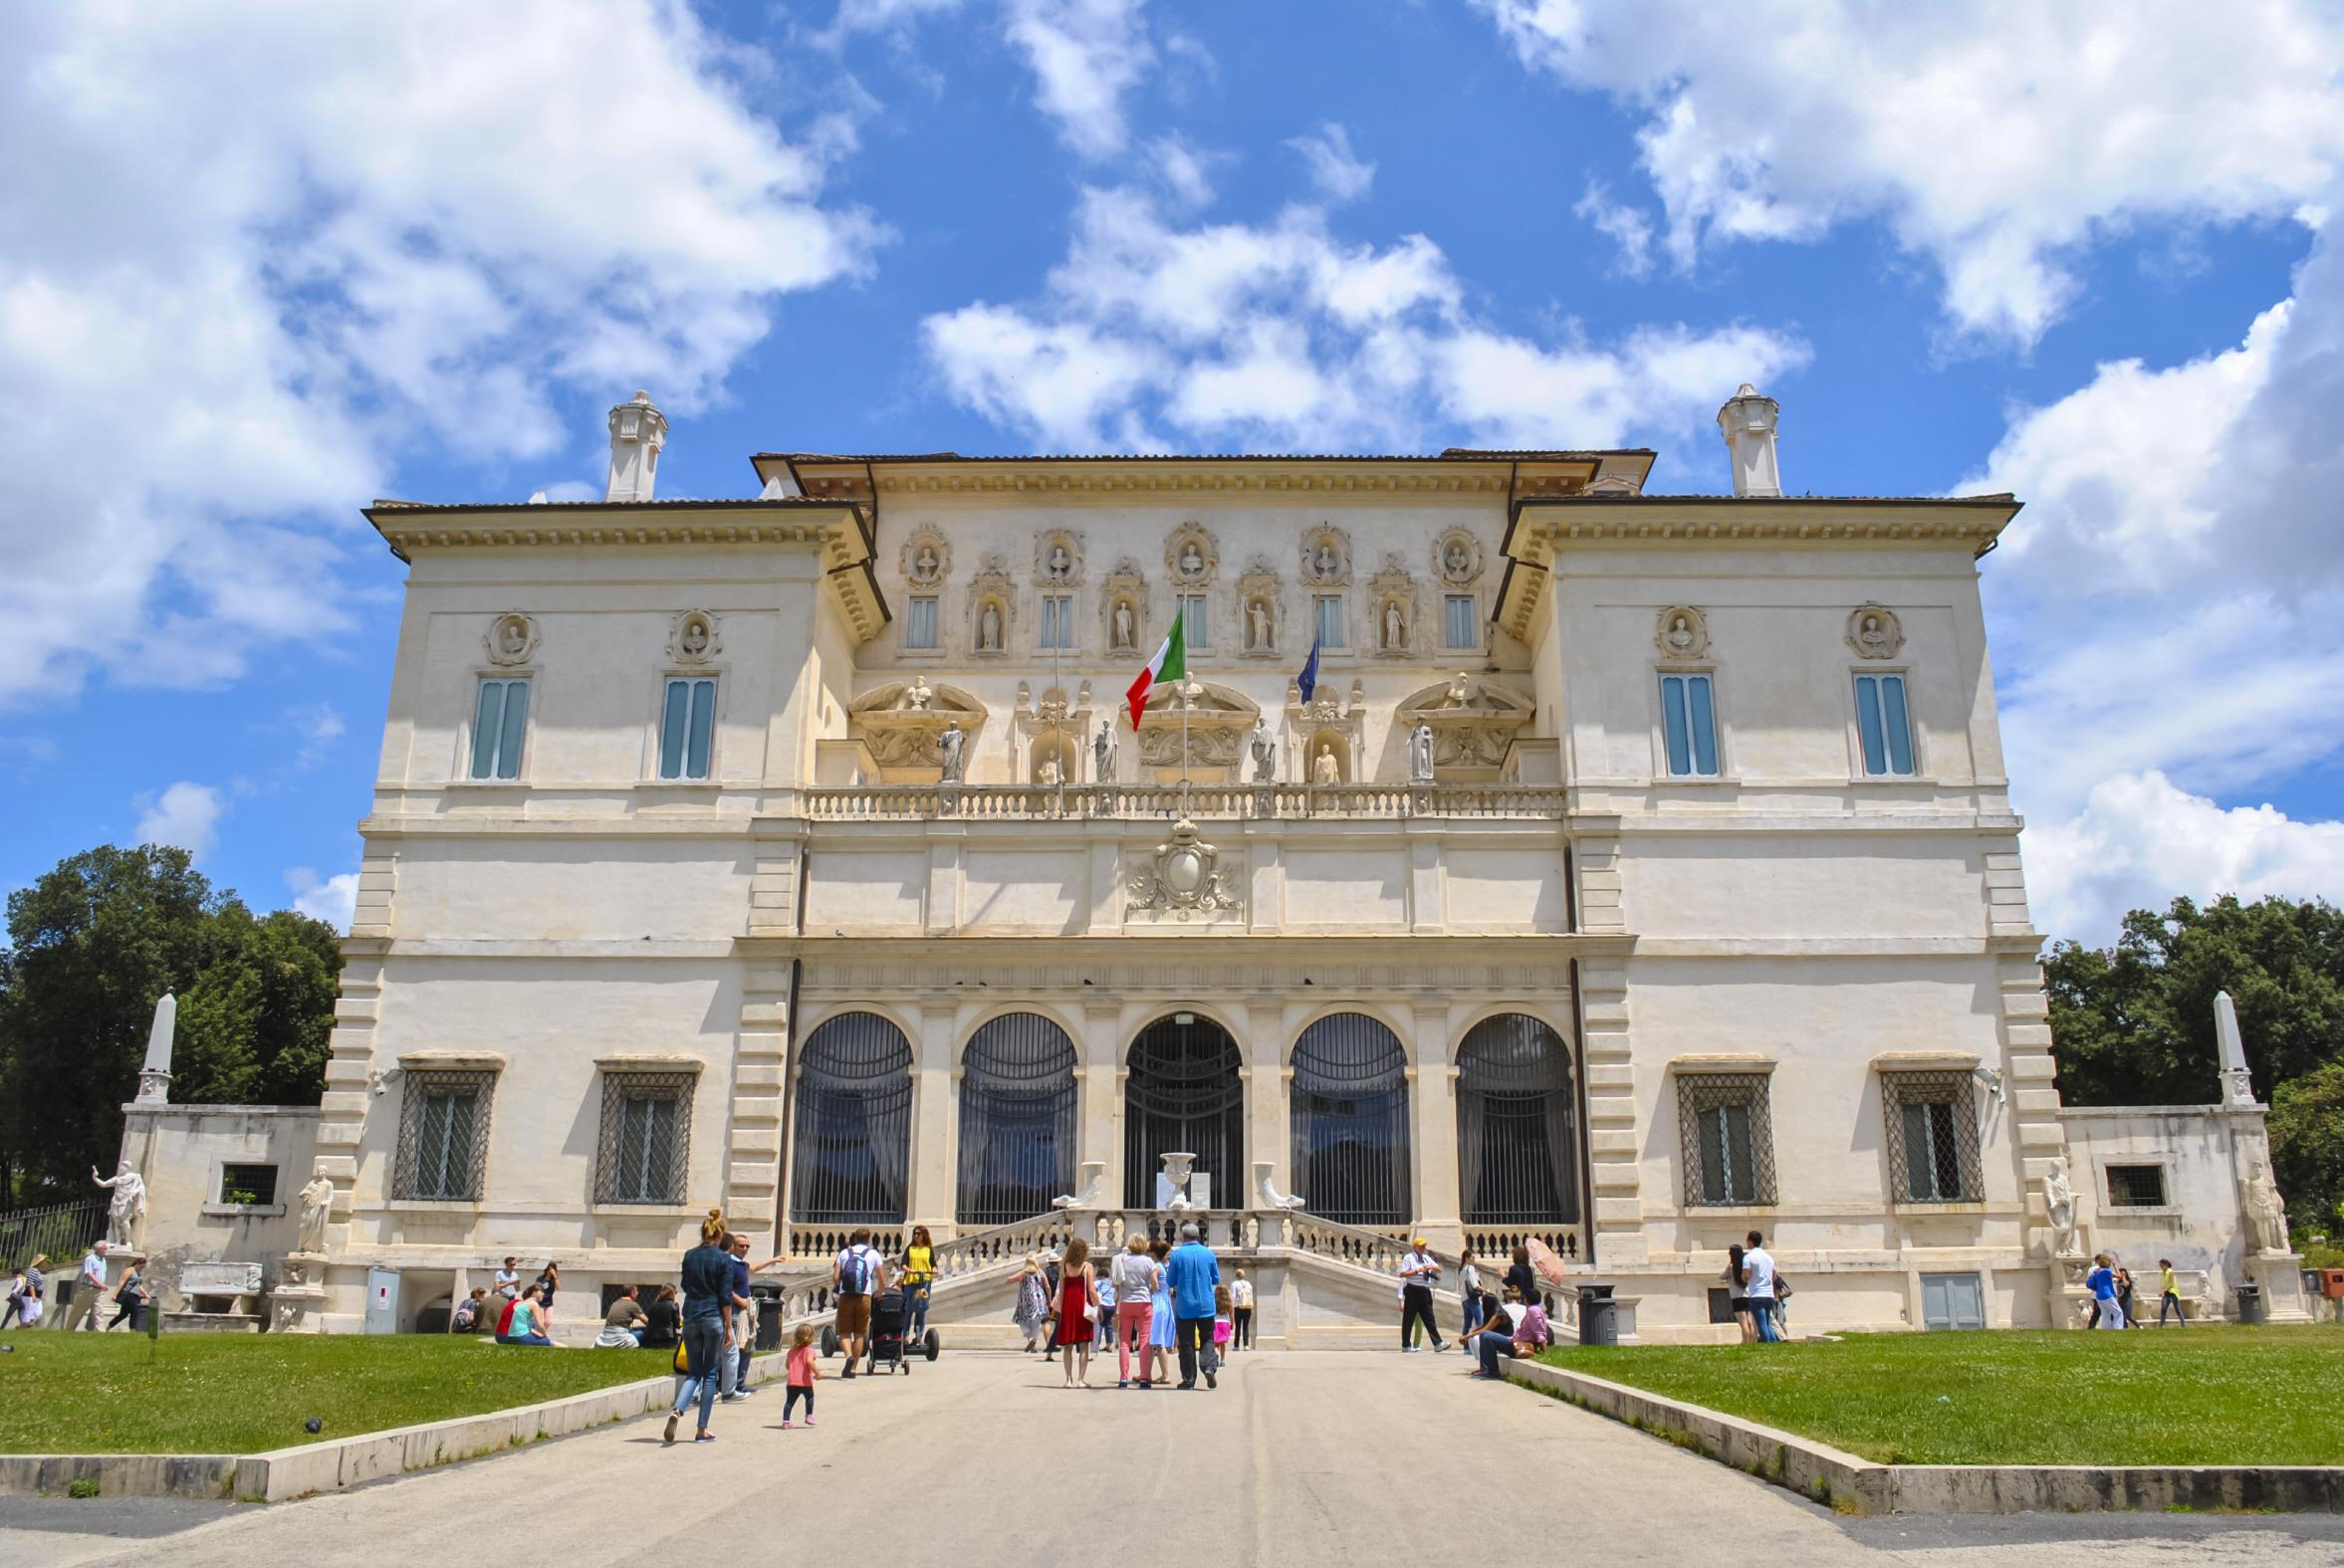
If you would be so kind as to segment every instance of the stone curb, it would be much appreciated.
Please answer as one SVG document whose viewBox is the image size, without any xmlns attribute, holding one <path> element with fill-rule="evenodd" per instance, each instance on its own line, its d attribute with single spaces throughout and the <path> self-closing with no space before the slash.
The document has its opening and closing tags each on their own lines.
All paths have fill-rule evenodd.
<svg viewBox="0 0 2344 1568">
<path fill-rule="evenodd" d="M 283 1501 L 520 1448 L 542 1439 L 566 1436 L 670 1408 L 673 1377 L 663 1375 L 543 1403 L 248 1455 L 0 1455 L 0 1495 L 66 1492 L 76 1480 L 95 1481 L 101 1497 L 152 1496 Z M 776 1351 L 752 1358 L 751 1383 L 763 1383 L 783 1373 L 787 1355 Z"/>
<path fill-rule="evenodd" d="M 1643 1430 L 1836 1509 L 1854 1514 L 2240 1510 L 2344 1512 L 2344 1466 L 2274 1466 L 1910 1465 L 1878 1463 L 1790 1433 L 1614 1382 L 1542 1364 L 1517 1361 L 1509 1364 L 1508 1379 Z"/>
</svg>

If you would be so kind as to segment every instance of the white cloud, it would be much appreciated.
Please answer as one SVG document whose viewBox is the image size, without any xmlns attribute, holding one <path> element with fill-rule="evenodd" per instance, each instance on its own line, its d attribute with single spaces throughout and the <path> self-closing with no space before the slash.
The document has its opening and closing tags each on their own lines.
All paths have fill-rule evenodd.
<svg viewBox="0 0 2344 1568">
<path fill-rule="evenodd" d="M 1121 100 L 1139 82 L 1155 58 L 1141 14 L 1143 0 L 1006 0 L 1005 35 L 1035 73 L 1037 106 L 1057 121 L 1061 138 L 1082 157 L 1099 160 L 1123 150 L 1129 136 Z"/>
<path fill-rule="evenodd" d="M 72 685 L 93 669 L 173 686 L 231 679 L 258 643 L 337 631 L 339 540 L 405 451 L 423 447 L 480 461 L 551 456 L 565 443 L 553 395 L 653 387 L 672 410 L 710 399 L 735 358 L 769 330 L 777 298 L 858 270 L 878 236 L 866 217 L 821 203 L 822 163 L 746 107 L 731 88 L 741 46 L 711 37 L 678 0 L 533 0 L 489 9 L 446 0 L 357 9 L 258 0 L 251 6 L 37 7 L 16 20 L 0 80 L 0 382 L 10 389 L 18 450 L 38 454 L 0 499 L 0 699 Z"/>
<path fill-rule="evenodd" d="M 2029 503 L 1984 569 L 1991 631 L 2000 669 L 2003 728 L 2017 804 L 2028 813 L 2038 919 L 2049 932 L 2107 940 L 2111 902 L 2160 908 L 2176 892 L 2322 890 L 2342 826 L 2245 806 L 2225 812 L 2216 797 L 2240 798 L 2336 757 L 2344 725 L 2344 539 L 2336 528 L 2344 459 L 2330 420 L 2344 401 L 2344 256 L 2325 232 L 2295 276 L 2293 297 L 2256 317 L 2237 346 L 2185 363 L 2153 368 L 2134 358 L 2107 363 L 2079 390 L 2045 407 L 2015 409 L 2003 441 L 1960 490 L 2009 489 Z M 2293 853 L 2307 881 L 2290 890 L 2282 871 Z M 2237 889 L 2207 882 L 2237 867 Z"/>
<path fill-rule="evenodd" d="M 158 795 L 142 794 L 131 802 L 140 813 L 133 832 L 134 841 L 186 848 L 198 861 L 207 856 L 213 844 L 220 819 L 226 814 L 227 804 L 220 790 L 214 787 L 183 781 L 167 785 Z"/>
<path fill-rule="evenodd" d="M 1327 122 L 1310 134 L 1291 138 L 1285 144 L 1302 156 L 1312 182 L 1323 199 L 1332 204 L 1347 203 L 1363 196 L 1371 189 L 1377 165 L 1371 160 L 1361 160 L 1353 152 L 1347 130 L 1339 123 Z"/>
<path fill-rule="evenodd" d="M 310 867 L 294 867 L 285 872 L 285 879 L 294 896 L 293 907 L 299 912 L 332 925 L 336 930 L 347 934 L 353 914 L 358 875 L 354 872 L 337 874 L 323 879 Z"/>
<path fill-rule="evenodd" d="M 2031 341 L 2079 289 L 2070 261 L 2077 249 L 2139 221 L 2294 218 L 2344 170 L 2344 12 L 2303 0 L 2245 0 L 2215 7 L 2188 0 L 1977 0 L 1965 5 L 1904 5 L 1867 0 L 1752 0 L 1720 27 L 1714 7 L 1687 0 L 1595 5 L 1587 0 L 1475 0 L 1524 62 L 1575 87 L 1619 96 L 1641 112 L 1640 155 L 1667 212 L 1666 245 L 1682 266 L 1716 240 L 1811 240 L 1838 222 L 1875 217 L 1942 270 L 1945 308 L 1960 329 Z"/>
<path fill-rule="evenodd" d="M 1589 343 L 1568 328 L 1542 342 L 1507 333 L 1474 314 L 1440 247 L 1416 234 L 1381 248 L 1338 241 L 1319 206 L 1292 205 L 1265 224 L 1176 224 L 1144 192 L 1122 186 L 1083 193 L 1067 259 L 1051 274 L 1041 300 L 1021 306 L 981 302 L 924 322 L 927 347 L 955 399 L 1055 449 L 1163 447 L 1174 443 L 1252 449 L 1424 448 L 1431 430 L 1492 445 L 1610 445 L 1634 430 L 1690 430 L 1741 379 L 1770 380 L 1806 357 L 1794 336 L 1751 326 L 1643 329 L 1610 345 Z"/>
<path fill-rule="evenodd" d="M 1591 179 L 1580 201 L 1572 207 L 1574 214 L 1588 221 L 1597 231 L 1613 241 L 1618 251 L 1616 270 L 1629 277 L 1642 277 L 1650 270 L 1653 227 L 1649 216 L 1640 208 L 1612 201 L 1606 184 Z"/>
<path fill-rule="evenodd" d="M 1182 137 L 1173 135 L 1152 139 L 1147 150 L 1154 160 L 1156 174 L 1173 199 L 1186 208 L 1198 208 L 1211 204 L 1215 194 L 1210 171 L 1215 164 L 1230 160 L 1227 155 L 1203 151 L 1192 146 Z"/>
<path fill-rule="evenodd" d="M 2270 895 L 2344 902 L 2344 821 L 2298 821 L 2267 805 L 2224 808 L 2211 799 L 2182 790 L 2158 772 L 2112 776 L 2094 787 L 2082 812 L 2067 821 L 2031 828 L 2027 836 L 2028 885 L 2039 914 L 2045 906 L 2059 914 L 2054 931 L 2104 945 L 2113 939 L 2126 911 L 2143 907 L 2161 910 L 2177 895 L 2205 901 L 2229 893 L 2248 900 Z"/>
</svg>

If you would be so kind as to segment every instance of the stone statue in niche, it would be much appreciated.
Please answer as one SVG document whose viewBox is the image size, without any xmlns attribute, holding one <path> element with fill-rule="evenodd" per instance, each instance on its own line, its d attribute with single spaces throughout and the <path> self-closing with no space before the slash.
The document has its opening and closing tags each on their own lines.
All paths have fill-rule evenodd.
<svg viewBox="0 0 2344 1568">
<path fill-rule="evenodd" d="M 1420 721 L 1411 733 L 1409 743 L 1409 777 L 1412 784 L 1428 784 L 1434 781 L 1434 736 L 1430 725 Z"/>
<path fill-rule="evenodd" d="M 959 728 L 956 722 L 950 722 L 936 744 L 941 757 L 941 783 L 958 784 L 964 782 L 966 736 Z"/>
<path fill-rule="evenodd" d="M 1178 562 L 1181 574 L 1185 577 L 1191 579 L 1201 576 L 1205 569 L 1205 563 L 1200 548 L 1194 540 L 1185 541 L 1179 554 Z"/>
<path fill-rule="evenodd" d="M 1102 719 L 1093 741 L 1093 782 L 1100 784 L 1114 781 L 1117 749 L 1117 740 L 1112 719 Z"/>
<path fill-rule="evenodd" d="M 1903 639 L 1900 621 L 1894 612 L 1880 605 L 1867 603 L 1850 614 L 1847 641 L 1860 657 L 1871 659 L 1893 658 L 1901 649 Z"/>
<path fill-rule="evenodd" d="M 2265 1255 L 2286 1255 L 2291 1249 L 2285 1219 L 2284 1203 L 2274 1184 L 2267 1164 L 2257 1162 L 2250 1170 L 2246 1183 L 2244 1208 L 2251 1237 L 2257 1250 Z"/>
<path fill-rule="evenodd" d="M 2075 1202 L 2064 1160 L 2055 1160 L 2042 1181 L 2047 1216 L 2053 1234 L 2053 1255 L 2063 1257 L 2077 1255 Z"/>
<path fill-rule="evenodd" d="M 1048 559 L 1048 574 L 1052 579 L 1063 581 L 1069 574 L 1071 569 L 1071 558 L 1063 542 L 1053 542 Z"/>
<path fill-rule="evenodd" d="M 1314 784 L 1327 785 L 1339 784 L 1341 780 L 1340 764 L 1331 743 L 1322 743 L 1312 762 L 1312 781 Z"/>
<path fill-rule="evenodd" d="M 1044 759 L 1040 767 L 1037 783 L 1044 786 L 1055 786 L 1062 783 L 1062 770 L 1059 760 L 1055 755 Z"/>
<path fill-rule="evenodd" d="M 1000 651 L 1002 644 L 1001 612 L 996 601 L 987 600 L 982 607 L 979 618 L 977 647 L 978 651 Z"/>
<path fill-rule="evenodd" d="M 913 574 L 914 580 L 924 584 L 933 581 L 939 569 L 939 559 L 933 546 L 923 542 L 914 560 Z"/>
<path fill-rule="evenodd" d="M 1272 614 L 1267 599 L 1255 598 L 1248 603 L 1249 648 L 1259 651 L 1275 651 L 1275 634 Z"/>
<path fill-rule="evenodd" d="M 709 629 L 705 620 L 694 617 L 686 620 L 681 640 L 682 651 L 687 657 L 698 658 L 706 654 L 710 641 Z"/>
<path fill-rule="evenodd" d="M 515 612 L 501 616 L 493 622 L 485 640 L 490 661 L 500 665 L 510 665 L 522 663 L 533 651 L 536 639 L 536 627 L 528 615 Z"/>
<path fill-rule="evenodd" d="M 1471 565 L 1471 551 L 1462 539 L 1451 539 L 1443 551 L 1443 565 L 1452 579 L 1461 579 L 1469 572 Z"/>
<path fill-rule="evenodd" d="M 1687 619 L 1681 612 L 1671 618 L 1664 639 L 1669 651 L 1682 656 L 1690 656 L 1696 641 L 1695 636 Z"/>
<path fill-rule="evenodd" d="M 1133 647 L 1135 630 L 1132 606 L 1128 600 L 1118 599 L 1113 606 L 1112 619 L 1112 645 L 1118 649 L 1129 649 Z"/>
<path fill-rule="evenodd" d="M 1332 579 L 1338 568 L 1338 559 L 1331 543 L 1323 540 L 1318 543 L 1313 554 L 1313 567 L 1320 580 Z"/>
<path fill-rule="evenodd" d="M 1259 784 L 1275 783 L 1276 745 L 1265 718 L 1258 718 L 1251 735 L 1249 749 L 1254 765 L 1254 781 Z"/>
<path fill-rule="evenodd" d="M 1387 601 L 1384 610 L 1382 647 L 1389 650 L 1405 648 L 1406 644 L 1406 630 L 1403 612 L 1398 601 Z"/>
</svg>

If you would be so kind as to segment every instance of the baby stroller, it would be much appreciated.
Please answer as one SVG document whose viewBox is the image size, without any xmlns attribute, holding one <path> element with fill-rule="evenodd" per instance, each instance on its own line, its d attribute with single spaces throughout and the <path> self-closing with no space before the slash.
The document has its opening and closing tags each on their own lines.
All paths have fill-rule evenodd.
<svg viewBox="0 0 2344 1568">
<path fill-rule="evenodd" d="M 941 1341 L 933 1328 L 918 1340 L 911 1339 L 907 1332 L 911 1314 L 905 1291 L 898 1286 L 875 1297 L 871 1314 L 866 1371 L 874 1373 L 883 1362 L 893 1372 L 910 1373 L 909 1358 L 917 1353 L 932 1363 L 937 1359 Z"/>
</svg>

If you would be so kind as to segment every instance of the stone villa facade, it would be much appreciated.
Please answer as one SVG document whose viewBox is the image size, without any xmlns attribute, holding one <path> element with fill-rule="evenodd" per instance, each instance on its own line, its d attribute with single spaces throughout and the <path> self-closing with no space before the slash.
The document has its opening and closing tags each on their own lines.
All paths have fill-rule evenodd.
<svg viewBox="0 0 2344 1568">
<path fill-rule="evenodd" d="M 1194 1156 L 1180 1197 L 1262 1283 L 1264 1338 L 1296 1345 L 1388 1336 L 1397 1241 L 1491 1252 L 1534 1234 L 1625 1302 L 1624 1327 L 1645 1340 L 1732 1338 L 1715 1289 L 1727 1244 L 1759 1228 L 1794 1285 L 1802 1329 L 2073 1322 L 2083 1252 L 2118 1243 L 2137 1270 L 2174 1254 L 2200 1307 L 2223 1314 L 2243 1282 L 2290 1312 L 2292 1265 L 2254 1239 L 2267 1171 L 2258 1106 L 2081 1114 L 2061 1110 L 1979 597 L 1980 564 L 2020 509 L 2012 498 L 1808 498 L 1780 493 L 1772 401 L 1746 387 L 1722 410 L 1734 495 L 1648 495 L 1651 451 L 1460 451 L 1424 457 L 1028 457 L 758 454 L 750 500 L 655 500 L 666 419 L 641 395 L 613 410 L 609 499 L 597 504 L 374 505 L 366 514 L 409 573 L 326 1100 L 315 1117 L 230 1118 L 246 1164 L 283 1142 L 285 1193 L 312 1181 L 321 1246 L 220 1217 L 194 1178 L 148 1222 L 212 1256 L 267 1251 L 282 1328 L 414 1327 L 509 1254 L 563 1260 L 566 1302 L 617 1281 L 665 1279 L 708 1208 L 789 1259 L 793 1312 L 821 1307 L 810 1278 L 850 1228 L 928 1226 L 950 1256 L 936 1316 L 972 1336 L 1002 1322 L 1017 1259 L 1044 1244 L 1163 1223 L 1165 1154 Z M 196 1112 L 139 1106 L 124 1152 L 198 1169 Z M 1135 729 L 1124 692 L 1181 615 L 1188 679 L 1159 687 Z"/>
</svg>

